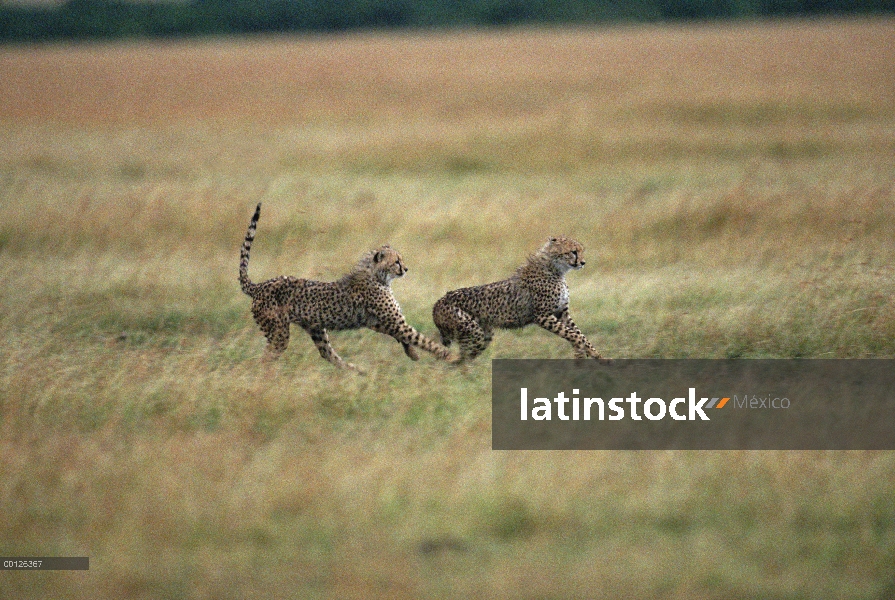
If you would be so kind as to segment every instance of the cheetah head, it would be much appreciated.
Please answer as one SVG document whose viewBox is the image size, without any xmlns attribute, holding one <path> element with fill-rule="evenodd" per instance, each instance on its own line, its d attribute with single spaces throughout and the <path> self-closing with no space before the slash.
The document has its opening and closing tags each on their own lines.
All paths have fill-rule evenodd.
<svg viewBox="0 0 895 600">
<path fill-rule="evenodd" d="M 580 243 L 573 239 L 561 236 L 550 238 L 540 250 L 539 254 L 551 262 L 561 273 L 565 273 L 573 269 L 581 269 L 585 264 L 583 257 L 584 248 Z"/>
<path fill-rule="evenodd" d="M 368 272 L 387 286 L 391 280 L 401 277 L 408 271 L 399 252 L 387 245 L 385 245 L 372 251 L 365 256 L 361 263 L 366 263 Z"/>
</svg>

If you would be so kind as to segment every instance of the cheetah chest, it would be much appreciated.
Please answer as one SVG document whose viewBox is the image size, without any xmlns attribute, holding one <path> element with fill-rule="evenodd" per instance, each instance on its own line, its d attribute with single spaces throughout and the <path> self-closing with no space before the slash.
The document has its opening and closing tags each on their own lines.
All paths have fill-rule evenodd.
<svg viewBox="0 0 895 600">
<path fill-rule="evenodd" d="M 557 305 L 557 311 L 564 311 L 568 309 L 569 303 L 569 291 L 568 286 L 564 285 L 560 287 L 559 295 Z"/>
</svg>

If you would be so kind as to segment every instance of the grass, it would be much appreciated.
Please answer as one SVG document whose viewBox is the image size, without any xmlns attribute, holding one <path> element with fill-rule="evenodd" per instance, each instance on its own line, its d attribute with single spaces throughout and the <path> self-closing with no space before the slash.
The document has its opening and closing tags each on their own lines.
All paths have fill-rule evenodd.
<svg viewBox="0 0 895 600">
<path fill-rule="evenodd" d="M 430 308 L 446 290 L 505 277 L 550 234 L 567 234 L 584 242 L 587 267 L 569 275 L 574 318 L 603 354 L 614 357 L 895 358 L 895 103 L 892 20 L 834 20 L 727 25 L 403 34 L 1 49 L 0 104 L 0 555 L 88 555 L 90 572 L 3 572 L 0 597 L 139 598 L 301 597 L 306 598 L 890 598 L 895 590 L 895 455 L 889 452 L 500 452 L 490 451 L 490 358 L 571 356 L 568 343 L 537 329 L 498 333 L 483 360 L 460 370 L 426 357 L 413 364 L 394 341 L 369 331 L 332 334 L 338 352 L 370 372 L 364 377 L 332 369 L 299 331 L 279 365 L 259 364 L 263 343 L 236 282 L 238 251 L 255 202 L 265 202 L 249 272 L 255 280 L 285 273 L 331 280 L 343 274 L 365 250 L 388 241 L 402 252 L 411 271 L 392 286 L 411 324 L 433 336 Z"/>
</svg>

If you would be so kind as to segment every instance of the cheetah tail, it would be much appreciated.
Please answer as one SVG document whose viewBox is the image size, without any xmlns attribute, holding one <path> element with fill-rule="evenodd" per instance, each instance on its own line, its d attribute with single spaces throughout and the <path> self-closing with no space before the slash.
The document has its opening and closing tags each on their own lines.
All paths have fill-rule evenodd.
<svg viewBox="0 0 895 600">
<path fill-rule="evenodd" d="M 239 281 L 243 292 L 251 296 L 251 289 L 255 286 L 249 278 L 248 273 L 249 254 L 255 235 L 257 225 L 260 215 L 261 203 L 259 203 L 250 222 L 241 251 L 239 270 Z"/>
</svg>

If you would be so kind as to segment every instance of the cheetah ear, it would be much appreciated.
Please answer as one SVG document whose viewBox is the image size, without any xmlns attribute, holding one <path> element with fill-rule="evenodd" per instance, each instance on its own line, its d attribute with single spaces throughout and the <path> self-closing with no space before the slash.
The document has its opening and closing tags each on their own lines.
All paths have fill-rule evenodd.
<svg viewBox="0 0 895 600">
<path fill-rule="evenodd" d="M 557 238 L 555 237 L 550 237 L 548 241 L 553 243 L 557 242 Z"/>
<path fill-rule="evenodd" d="M 377 263 L 381 262 L 384 257 L 383 252 L 380 250 L 375 253 L 373 259 L 374 264 L 379 264 Z"/>
</svg>

